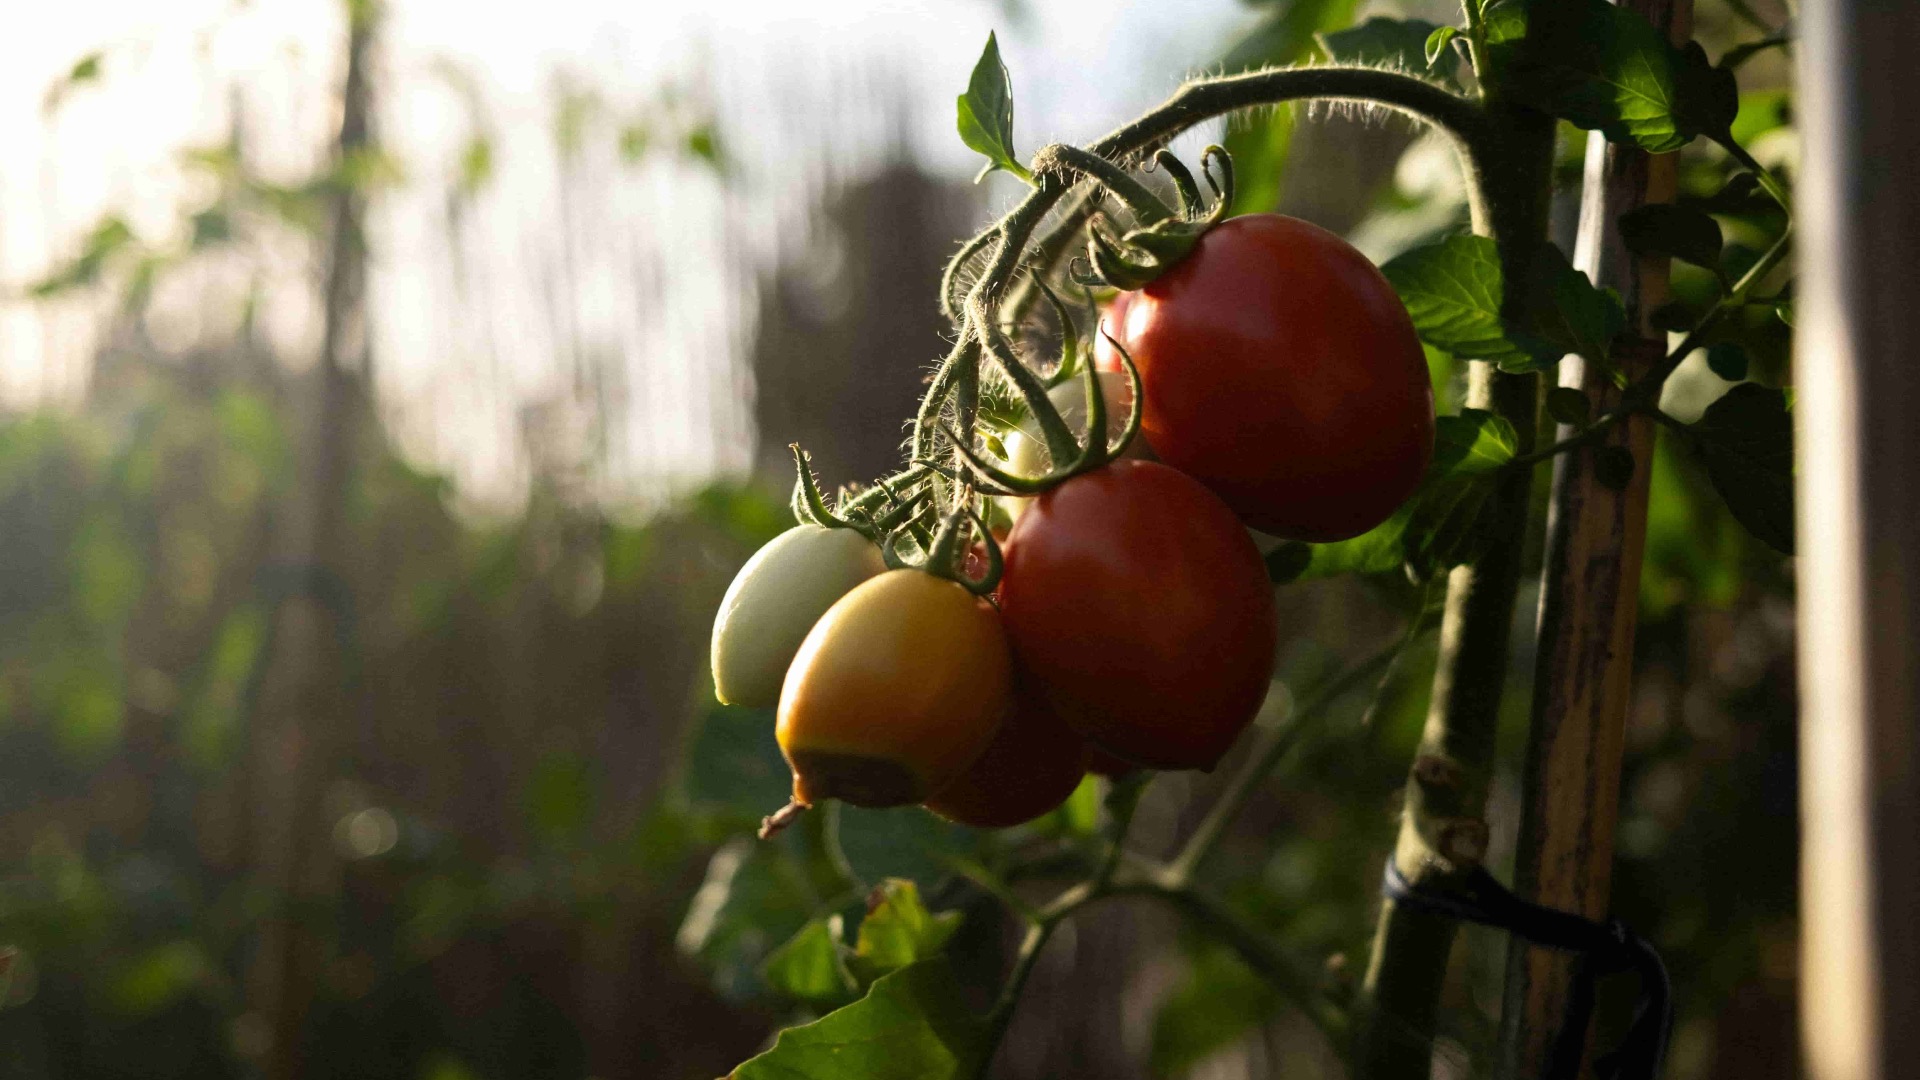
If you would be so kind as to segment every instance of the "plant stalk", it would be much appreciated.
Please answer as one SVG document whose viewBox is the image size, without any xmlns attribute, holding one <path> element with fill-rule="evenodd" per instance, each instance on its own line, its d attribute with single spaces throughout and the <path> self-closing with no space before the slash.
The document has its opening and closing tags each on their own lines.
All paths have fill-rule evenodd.
<svg viewBox="0 0 1920 1080">
<path fill-rule="evenodd" d="M 1401 829 L 1391 857 L 1400 873 L 1414 886 L 1433 885 L 1478 866 L 1488 835 L 1483 813 L 1492 770 L 1499 708 L 1505 688 L 1513 608 L 1523 561 L 1532 470 L 1516 469 L 1502 476 L 1492 503 L 1494 542 L 1476 562 L 1451 572 L 1430 709 L 1405 791 Z M 1355 1019 L 1355 1075 L 1365 1080 L 1428 1080 L 1438 1001 L 1457 927 L 1455 921 L 1383 902 Z M 1468 143 L 1471 201 L 1475 231 L 1496 241 L 1504 271 L 1503 316 L 1511 322 L 1527 322 L 1528 271 L 1545 243 L 1555 129 L 1551 117 L 1495 98 L 1489 102 L 1486 131 Z M 1540 393 L 1538 376 L 1505 374 L 1484 361 L 1471 363 L 1467 406 L 1490 409 L 1514 425 L 1522 456 L 1533 447 Z"/>
</svg>

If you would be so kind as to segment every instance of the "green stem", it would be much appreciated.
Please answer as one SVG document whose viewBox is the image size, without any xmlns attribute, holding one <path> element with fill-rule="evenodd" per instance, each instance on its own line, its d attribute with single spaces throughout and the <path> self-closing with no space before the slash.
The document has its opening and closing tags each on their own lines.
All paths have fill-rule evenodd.
<svg viewBox="0 0 1920 1080">
<path fill-rule="evenodd" d="M 1081 148 L 1062 143 L 1046 147 L 1035 158 L 1036 171 L 1045 174 L 1065 174 L 1071 180 L 1076 175 L 1094 181 L 1114 194 L 1132 210 L 1143 227 L 1173 218 L 1175 213 L 1163 201 L 1123 168 L 1104 157 Z"/>
<path fill-rule="evenodd" d="M 1792 219 L 1792 201 L 1790 193 L 1774 174 L 1763 166 L 1742 146 L 1730 136 L 1715 137 L 1714 141 L 1719 145 L 1743 167 L 1751 173 L 1764 191 L 1773 199 L 1788 216 L 1789 226 Z"/>
<path fill-rule="evenodd" d="M 1525 469 L 1557 456 L 1601 440 L 1612 427 L 1641 409 L 1637 404 L 1628 404 L 1603 415 L 1575 434 L 1548 446 L 1513 458 L 1502 467 L 1509 470 Z"/>
<path fill-rule="evenodd" d="M 1186 887 L 1260 784 L 1320 715 L 1367 679 L 1389 668 L 1416 636 L 1421 620 L 1416 616 L 1416 625 L 1386 648 L 1347 668 L 1320 689 L 1309 702 L 1296 708 L 1289 722 L 1265 734 L 1261 743 L 1224 789 L 1168 868 L 1169 880 L 1175 887 Z"/>
<path fill-rule="evenodd" d="M 1628 391 L 1627 400 L 1639 406 L 1657 402 L 1659 388 L 1686 357 L 1704 344 L 1708 335 L 1721 319 L 1745 304 L 1753 292 L 1784 259 L 1790 250 L 1792 233 L 1789 227 L 1708 311 L 1679 344 Z"/>
<path fill-rule="evenodd" d="M 1400 873 L 1416 885 L 1438 882 L 1477 866 L 1485 845 L 1484 808 L 1492 772 L 1499 709 L 1509 665 L 1509 640 L 1523 559 L 1533 469 L 1515 469 L 1500 475 L 1491 507 L 1492 544 L 1475 563 L 1451 571 L 1430 709 L 1406 787 L 1400 833 L 1391 857 Z M 1457 926 L 1455 921 L 1383 902 L 1355 1019 L 1355 1075 L 1361 1080 L 1426 1080 L 1431 1070 L 1431 1048 L 1439 996 Z M 1545 241 L 1555 126 L 1553 118 L 1507 101 L 1490 85 L 1487 136 L 1468 141 L 1469 195 L 1476 232 L 1494 239 L 1506 274 L 1501 315 L 1511 323 L 1525 325 L 1535 298 L 1520 267 L 1532 266 Z M 1506 374 L 1481 361 L 1470 365 L 1469 406 L 1491 409 L 1514 425 L 1522 456 L 1532 451 L 1540 393 L 1538 376 Z"/>
<path fill-rule="evenodd" d="M 967 241 L 949 262 L 943 274 L 940 289 L 940 301 L 942 314 L 951 322 L 958 324 L 962 318 L 961 298 L 955 299 L 959 281 L 966 268 L 1001 232 L 1000 226 L 996 224 Z"/>
<path fill-rule="evenodd" d="M 1241 109 L 1305 99 L 1363 101 L 1417 117 L 1439 126 L 1469 146 L 1486 137 L 1487 130 L 1479 104 L 1412 76 L 1370 68 L 1331 66 L 1277 69 L 1190 81 L 1158 108 L 1086 147 L 1086 153 L 1117 163 L 1162 144 L 1196 124 Z M 923 402 L 916 423 L 914 457 L 927 459 L 943 399 L 954 385 L 946 370 L 959 363 L 979 361 L 964 355 L 969 342 L 978 342 L 1009 368 L 1009 375 L 1020 381 L 1012 366 L 1020 366 L 1009 345 L 1003 349 L 994 309 L 1014 275 L 1031 235 L 1055 204 L 1075 185 L 1059 175 L 1040 175 L 1035 190 L 988 233 L 997 234 L 999 245 L 991 262 L 976 281 L 963 307 L 961 336 Z M 1056 437 L 1042 409 L 1035 412 L 1051 449 Z M 967 262 L 978 253 L 963 249 Z"/>
<path fill-rule="evenodd" d="M 1274 948 L 1262 933 L 1219 900 L 1190 888 L 1146 885 L 1139 890 L 1167 901 L 1207 933 L 1232 949 L 1250 969 L 1288 998 L 1339 1047 L 1349 1037 L 1350 1020 L 1321 990 L 1315 977 L 1286 954 Z"/>
</svg>

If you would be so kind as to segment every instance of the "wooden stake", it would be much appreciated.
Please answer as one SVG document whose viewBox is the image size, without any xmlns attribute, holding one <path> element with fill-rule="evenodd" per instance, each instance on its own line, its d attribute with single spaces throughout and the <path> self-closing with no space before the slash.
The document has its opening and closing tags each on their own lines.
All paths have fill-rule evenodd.
<svg viewBox="0 0 1920 1080">
<path fill-rule="evenodd" d="M 1657 424 L 1642 414 L 1617 425 L 1601 443 L 1564 454 L 1555 464 L 1540 601 L 1534 691 L 1514 886 L 1519 896 L 1598 919 L 1607 915 L 1651 469 Z M 1649 325 L 1649 314 L 1668 299 L 1668 261 L 1628 253 L 1616 223 L 1620 216 L 1647 204 L 1670 202 L 1675 194 L 1677 154 L 1649 154 L 1593 136 L 1589 142 L 1575 265 L 1600 284 L 1617 288 L 1626 302 L 1631 333 L 1616 343 L 1612 358 L 1632 382 L 1665 353 L 1665 335 Z M 1571 960 L 1566 956 L 1530 947 L 1516 939 L 1510 948 L 1502 1029 L 1502 1076 L 1540 1076 L 1565 1006 Z M 1561 384 L 1584 390 L 1599 415 L 1619 404 L 1621 393 L 1608 376 L 1573 356 L 1561 362 Z M 1691 0 L 1621 0 L 1622 7 L 1646 16 L 1680 43 L 1691 36 Z M 1623 446 L 1635 465 L 1625 488 L 1611 487 L 1595 473 L 1598 454 Z"/>
<path fill-rule="evenodd" d="M 1823 0 L 1801 9 L 1798 63 L 1803 160 L 1798 211 L 1802 274 L 1796 340 L 1801 754 L 1802 1021 L 1810 1076 L 1817 1080 L 1884 1080 L 1915 1075 L 1920 1053 L 1920 820 L 1920 408 L 1920 304 L 1915 304 L 1914 254 L 1920 244 L 1920 189 L 1909 166 L 1920 143 L 1920 97 L 1914 93 L 1912 48 L 1920 38 L 1920 4 L 1871 0 Z"/>
</svg>

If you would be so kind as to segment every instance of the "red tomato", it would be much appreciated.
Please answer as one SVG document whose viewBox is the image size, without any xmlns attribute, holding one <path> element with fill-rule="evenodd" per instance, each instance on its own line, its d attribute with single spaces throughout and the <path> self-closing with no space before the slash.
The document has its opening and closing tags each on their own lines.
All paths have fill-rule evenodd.
<svg viewBox="0 0 1920 1080">
<path fill-rule="evenodd" d="M 1093 744 L 1088 744 L 1086 758 L 1086 771 L 1113 779 L 1121 778 L 1135 771 L 1139 767 L 1132 763 L 1121 759 Z"/>
<path fill-rule="evenodd" d="M 1138 293 L 1125 307 L 1119 338 L 1139 367 L 1145 396 L 1142 430 L 1159 459 L 1207 484 L 1255 530 L 1321 543 L 1356 536 L 1385 520 L 1417 487 L 1431 457 L 1435 427 L 1432 389 L 1423 352 L 1403 304 L 1376 266 L 1338 236 L 1309 223 L 1276 214 L 1234 217 L 1208 231 L 1185 259 Z"/>
<path fill-rule="evenodd" d="M 1161 769 L 1212 768 L 1257 711 L 1268 689 L 1277 634 L 1273 596 L 1263 561 L 1246 531 L 1225 504 L 1196 481 L 1167 466 L 1147 461 L 1120 461 L 1069 481 L 1035 499 L 1007 539 L 1000 600 L 1008 635 L 1021 665 L 1067 724 L 1128 762 Z"/>
<path fill-rule="evenodd" d="M 949 820 L 980 828 L 1003 828 L 1028 822 L 1059 807 L 1076 789 L 1085 773 L 1086 741 L 1064 723 L 1037 695 L 1017 691 L 1010 711 L 994 739 L 962 776 L 924 801 L 927 808 Z"/>
</svg>

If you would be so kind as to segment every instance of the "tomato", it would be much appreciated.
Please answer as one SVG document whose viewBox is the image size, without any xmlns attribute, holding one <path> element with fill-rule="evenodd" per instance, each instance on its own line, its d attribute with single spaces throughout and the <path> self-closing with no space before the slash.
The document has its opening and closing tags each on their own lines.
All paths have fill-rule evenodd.
<svg viewBox="0 0 1920 1080">
<path fill-rule="evenodd" d="M 1212 768 L 1259 709 L 1272 673 L 1277 635 L 1273 594 L 1262 558 L 1232 511 L 1200 483 L 1166 465 L 1124 460 L 1075 478 L 1037 498 L 1008 536 L 999 598 L 1017 659 L 1068 725 L 1123 759 L 1157 769 Z"/>
<path fill-rule="evenodd" d="M 1132 763 L 1119 758 L 1096 745 L 1088 744 L 1085 765 L 1086 771 L 1112 779 L 1123 777 L 1136 770 L 1137 766 Z"/>
<path fill-rule="evenodd" d="M 793 800 L 802 807 L 830 797 L 868 808 L 917 803 L 958 779 L 994 738 L 1010 705 L 1011 656 L 999 611 L 958 584 L 915 570 L 894 570 L 860 584 L 832 606 L 807 635 L 788 672 L 779 701 L 775 736 L 795 774 Z"/>
<path fill-rule="evenodd" d="M 1118 336 L 1139 367 L 1145 398 L 1142 429 L 1157 458 L 1210 486 L 1250 527 L 1287 538 L 1319 542 L 1349 538 L 1383 522 L 1415 490 L 1431 457 L 1435 427 L 1433 393 L 1422 349 L 1402 303 L 1382 274 L 1359 252 L 1333 233 L 1297 219 L 1265 214 L 1231 218 L 1208 231 L 1186 258 L 1132 297 Z"/>
<path fill-rule="evenodd" d="M 980 828 L 1003 828 L 1028 822 L 1057 808 L 1074 792 L 1085 773 L 1086 742 L 1035 695 L 1016 691 L 1011 710 L 990 745 L 962 776 L 924 801 L 928 809 L 949 820 Z"/>
<path fill-rule="evenodd" d="M 886 570 L 879 548 L 855 531 L 802 524 L 781 534 L 753 555 L 730 584 L 716 617 L 711 644 L 711 662 L 716 695 L 723 703 L 770 708 L 778 703 L 783 680 L 796 651 L 819 618 L 850 589 Z"/>
</svg>

